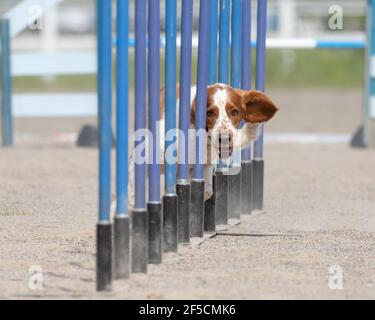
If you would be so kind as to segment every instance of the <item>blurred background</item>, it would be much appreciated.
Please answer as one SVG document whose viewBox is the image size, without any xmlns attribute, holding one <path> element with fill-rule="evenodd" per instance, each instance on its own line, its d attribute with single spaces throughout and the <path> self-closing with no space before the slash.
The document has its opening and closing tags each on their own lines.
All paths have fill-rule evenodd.
<svg viewBox="0 0 375 320">
<path fill-rule="evenodd" d="M 21 134 L 39 130 L 44 118 L 48 117 L 47 127 L 43 130 L 54 132 L 58 130 L 68 134 L 63 137 L 72 142 L 82 123 L 96 123 L 96 69 L 95 0 L 66 0 L 47 10 L 38 23 L 43 27 L 33 29 L 27 28 L 12 39 L 12 68 L 17 70 L 13 82 L 15 94 L 13 98 L 16 118 L 16 139 L 21 142 Z M 363 49 L 312 49 L 270 48 L 267 53 L 267 91 L 281 107 L 280 119 L 269 125 L 270 132 L 340 133 L 346 135 L 340 138 L 347 140 L 360 124 L 362 108 L 362 89 L 364 81 L 364 67 L 365 53 Z M 365 41 L 366 9 L 366 0 L 340 0 L 333 2 L 325 0 L 269 0 L 268 38 L 272 40 L 299 39 L 309 39 L 355 41 Z M 333 5 L 338 5 L 343 9 L 344 21 L 343 29 L 331 30 L 328 23 L 331 16 L 328 9 Z M 21 2 L 14 0 L 1 0 L 0 5 L 0 15 L 4 14 Z M 134 39 L 134 1 L 130 1 L 130 37 Z M 257 1 L 253 1 L 252 13 L 253 18 L 252 34 L 255 41 L 256 30 L 255 19 Z M 195 1 L 194 28 L 196 41 L 198 25 L 198 1 Z M 51 68 L 66 69 L 65 65 L 76 65 L 71 72 L 50 72 Z M 193 83 L 196 78 L 196 53 L 193 62 Z M 34 72 L 22 72 L 31 65 L 35 68 Z M 132 67 L 130 73 L 130 82 L 133 86 L 134 76 Z M 162 9 L 162 21 L 164 21 L 164 1 L 161 1 Z M 134 58 L 132 48 L 129 61 L 133 65 Z M 58 57 L 51 62 L 46 58 L 54 55 Z M 255 66 L 255 50 L 251 60 Z M 63 117 L 70 119 L 64 125 Z M 116 16 L 114 7 L 114 22 Z M 23 140 L 28 140 L 24 134 Z"/>
</svg>

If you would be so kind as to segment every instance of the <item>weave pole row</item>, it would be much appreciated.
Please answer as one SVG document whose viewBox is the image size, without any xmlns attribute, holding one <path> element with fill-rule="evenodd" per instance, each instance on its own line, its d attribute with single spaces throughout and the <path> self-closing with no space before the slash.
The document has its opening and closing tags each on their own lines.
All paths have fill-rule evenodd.
<svg viewBox="0 0 375 320">
<path fill-rule="evenodd" d="M 149 151 L 150 163 L 134 161 L 134 182 L 135 194 L 134 205 L 129 216 L 129 154 L 128 100 L 129 86 L 128 76 L 129 28 L 129 0 L 117 0 L 116 124 L 116 209 L 113 227 L 110 212 L 111 203 L 112 87 L 112 1 L 97 0 L 98 46 L 99 170 L 99 220 L 97 226 L 97 290 L 111 290 L 112 279 L 128 278 L 131 273 L 147 273 L 147 264 L 161 264 L 163 252 L 177 252 L 179 243 L 188 243 L 192 237 L 203 238 L 204 230 L 214 232 L 218 225 L 228 225 L 228 218 L 240 219 L 245 208 L 259 208 L 262 200 L 254 201 L 254 207 L 249 207 L 254 189 L 254 197 L 263 196 L 263 192 L 256 192 L 258 181 L 253 180 L 253 173 L 263 183 L 263 161 L 260 171 L 253 162 L 263 160 L 262 141 L 258 142 L 256 157 L 252 160 L 252 149 L 246 149 L 233 165 L 239 171 L 234 174 L 228 174 L 228 164 L 218 163 L 213 182 L 214 197 L 205 202 L 204 160 L 201 156 L 205 151 L 207 86 L 218 82 L 229 84 L 229 70 L 231 69 L 230 82 L 233 87 L 249 90 L 251 86 L 251 0 L 199 0 L 199 34 L 195 121 L 194 151 L 190 149 L 189 138 L 192 73 L 193 0 L 182 0 L 182 10 L 179 105 L 177 105 L 177 1 L 166 0 L 165 96 L 165 128 L 158 127 L 161 114 L 160 105 L 160 0 L 136 0 L 135 5 L 135 88 L 134 123 L 135 133 L 134 150 L 146 143 L 146 136 L 136 136 L 141 130 L 148 129 L 151 134 Z M 266 0 L 258 0 L 257 89 L 264 89 L 266 14 Z M 175 162 L 166 159 L 166 151 L 164 164 L 165 176 L 163 198 L 161 192 L 160 143 L 164 144 L 165 150 L 177 143 L 179 150 Z M 193 175 L 190 175 L 189 154 L 194 154 Z M 182 133 L 184 140 L 177 134 L 177 126 Z M 160 130 L 165 130 L 165 136 L 160 134 Z M 163 136 L 165 141 L 158 141 Z"/>
<path fill-rule="evenodd" d="M 259 139 L 255 143 L 255 152 L 251 146 L 241 151 L 241 161 L 234 161 L 230 171 L 226 163 L 219 163 L 216 168 L 215 181 L 216 221 L 217 225 L 225 225 L 239 222 L 241 214 L 248 214 L 255 210 L 263 210 L 264 163 L 263 154 L 263 126 L 261 126 Z M 251 90 L 251 0 L 220 0 L 219 13 L 220 17 L 219 48 L 219 71 L 217 80 L 221 83 L 229 84 L 233 87 Z M 256 71 L 256 89 L 264 92 L 265 72 L 265 50 L 267 19 L 267 1 L 259 0 L 257 10 L 257 40 Z M 235 153 L 234 158 L 238 160 L 240 155 Z M 211 83 L 215 83 L 216 79 L 213 75 Z M 231 73 L 229 78 L 229 66 L 231 66 Z M 216 38 L 216 34 L 210 36 Z M 213 70 L 210 74 L 214 74 Z"/>
</svg>

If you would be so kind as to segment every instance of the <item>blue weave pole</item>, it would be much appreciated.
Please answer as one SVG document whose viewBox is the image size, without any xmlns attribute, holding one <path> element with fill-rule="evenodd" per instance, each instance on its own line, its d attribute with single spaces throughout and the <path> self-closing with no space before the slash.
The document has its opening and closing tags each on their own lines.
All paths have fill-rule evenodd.
<svg viewBox="0 0 375 320">
<path fill-rule="evenodd" d="M 10 48 L 10 25 L 9 20 L 5 19 L 6 20 L 0 20 L 0 37 L 1 45 L 0 52 L 1 92 L 1 109 L 2 131 L 2 145 L 6 147 L 13 145 L 13 128 L 12 105 L 12 86 Z"/>
<path fill-rule="evenodd" d="M 146 163 L 141 159 L 143 155 L 135 153 L 135 207 L 132 213 L 132 268 L 132 272 L 137 273 L 146 273 L 148 261 L 148 217 L 146 207 Z M 136 40 L 135 49 L 135 132 L 146 129 L 146 33 L 147 25 L 146 0 L 137 0 L 135 3 L 135 36 Z M 142 134 L 135 142 L 135 151 L 139 145 L 143 144 L 146 137 Z"/>
<path fill-rule="evenodd" d="M 234 88 L 241 88 L 241 69 L 242 61 L 241 57 L 242 53 L 241 51 L 242 43 L 241 45 L 242 37 L 242 0 L 232 0 L 232 24 L 231 29 L 232 33 L 231 42 L 231 86 Z M 241 207 L 241 150 L 234 150 L 232 158 L 233 160 L 233 164 L 230 170 L 229 180 L 228 185 L 229 183 L 228 205 L 230 209 L 228 212 L 229 214 L 229 219 L 240 220 L 242 208 Z"/>
<path fill-rule="evenodd" d="M 149 165 L 149 202 L 160 202 L 160 167 L 159 163 L 160 132 L 157 127 L 157 125 L 160 120 L 160 0 L 149 0 L 149 42 L 148 63 L 149 75 L 148 79 L 149 93 L 148 106 L 149 120 L 149 128 L 152 134 L 152 144 L 150 144 L 151 163 Z"/>
<path fill-rule="evenodd" d="M 220 0 L 219 15 L 219 73 L 218 77 L 220 83 L 229 84 L 229 61 L 230 39 L 230 0 Z M 215 205 L 216 221 L 216 225 L 226 225 L 228 222 L 228 183 L 227 166 L 221 161 L 218 162 L 216 170 L 216 201 Z"/>
<path fill-rule="evenodd" d="M 128 14 L 129 5 L 128 0 L 117 0 L 117 36 L 118 40 L 117 45 L 117 86 L 116 90 L 117 98 L 117 112 L 116 117 L 117 122 L 116 135 L 117 136 L 116 155 L 116 215 L 121 216 L 128 215 L 128 157 L 128 130 L 128 92 L 129 88 L 128 75 L 128 51 L 129 19 Z"/>
<path fill-rule="evenodd" d="M 366 87 L 366 103 L 364 104 L 363 115 L 363 138 L 362 145 L 364 146 L 375 147 L 375 138 L 374 136 L 375 128 L 375 78 L 373 72 L 374 67 L 375 45 L 375 0 L 369 0 L 368 3 L 367 33 L 368 43 L 368 47 L 366 51 L 367 67 L 366 76 L 367 80 Z"/>
<path fill-rule="evenodd" d="M 230 0 L 220 0 L 219 17 L 220 15 L 219 28 L 219 82 L 225 84 L 229 84 L 229 61 L 231 41 L 230 40 L 230 20 L 231 22 L 230 14 L 231 10 L 230 5 Z M 218 168 L 223 168 L 227 166 L 220 161 L 219 160 Z"/>
<path fill-rule="evenodd" d="M 200 0 L 199 36 L 198 59 L 198 71 L 196 101 L 195 124 L 195 130 L 204 132 L 206 128 L 206 112 L 207 94 L 208 76 L 209 44 L 209 34 L 210 0 Z M 204 180 L 204 169 L 203 156 L 205 151 L 201 150 L 204 143 L 202 143 L 202 137 L 198 134 L 196 135 L 195 146 L 195 163 L 193 173 L 193 178 L 197 180 Z"/>
<path fill-rule="evenodd" d="M 98 0 L 98 87 L 99 143 L 99 221 L 104 222 L 110 222 L 111 188 L 110 181 L 111 165 L 110 156 L 112 140 L 112 130 L 111 126 L 112 108 L 112 57 L 111 34 L 112 30 L 111 21 L 111 16 L 109 13 L 111 10 L 111 5 L 104 0 Z"/>
<path fill-rule="evenodd" d="M 199 34 L 198 57 L 198 70 L 195 118 L 195 128 L 196 132 L 195 141 L 195 161 L 193 171 L 193 178 L 191 188 L 191 237 L 203 237 L 204 217 L 204 165 L 206 150 L 206 114 L 208 75 L 209 45 L 210 17 L 210 0 L 200 0 Z"/>
<path fill-rule="evenodd" d="M 169 147 L 173 147 L 176 142 L 177 125 L 176 120 L 176 96 L 177 76 L 176 71 L 177 47 L 176 43 L 177 13 L 177 4 L 175 0 L 166 0 L 166 33 L 165 88 L 165 155 L 165 194 L 163 198 L 163 246 L 164 252 L 177 251 L 178 239 L 178 200 L 176 192 L 176 160 L 171 152 L 168 152 Z"/>
<path fill-rule="evenodd" d="M 159 163 L 160 157 L 160 129 L 158 125 L 160 118 L 160 0 L 148 0 L 148 16 L 149 20 L 148 25 L 149 42 L 148 61 L 148 77 L 149 97 L 148 101 L 149 123 L 149 128 L 152 135 L 149 152 L 151 162 L 149 165 L 149 199 L 147 207 L 149 223 L 148 252 L 148 262 L 152 264 L 160 264 L 162 260 L 162 207 L 160 195 L 160 167 Z"/>
<path fill-rule="evenodd" d="M 241 57 L 242 61 L 241 87 L 244 90 L 251 90 L 251 0 L 243 0 L 242 7 L 242 53 Z M 251 147 L 243 149 L 241 159 L 244 161 L 251 161 Z"/>
<path fill-rule="evenodd" d="M 217 83 L 218 54 L 217 52 L 218 48 L 218 26 L 219 18 L 218 12 L 219 0 L 210 0 L 210 26 L 209 55 L 210 59 L 209 60 L 209 78 L 208 83 L 209 85 Z"/>
<path fill-rule="evenodd" d="M 129 5 L 128 0 L 117 0 L 117 72 L 116 95 L 117 93 L 116 135 L 117 137 L 116 144 L 116 215 L 114 221 L 114 265 L 115 279 L 128 278 L 130 271 L 129 259 L 130 245 L 130 239 L 128 207 L 128 169 L 129 165 L 128 160 L 128 92 L 129 88 L 128 77 L 128 51 L 129 25 Z"/>
<path fill-rule="evenodd" d="M 182 5 L 181 49 L 180 95 L 179 116 L 179 127 L 181 136 L 179 139 L 178 168 L 177 190 L 178 200 L 178 211 L 179 215 L 178 224 L 178 243 L 187 243 L 190 239 L 190 204 L 191 192 L 189 166 L 189 133 L 190 123 L 191 101 L 191 80 L 192 58 L 192 42 L 193 20 L 193 0 L 183 0 Z"/>
<path fill-rule="evenodd" d="M 181 42 L 181 58 L 180 87 L 179 123 L 179 128 L 185 138 L 179 140 L 179 150 L 184 150 L 184 152 L 179 152 L 178 167 L 178 179 L 182 180 L 186 180 L 190 178 L 189 169 L 189 140 L 190 116 L 191 94 L 191 79 L 192 57 L 192 33 L 193 29 L 192 25 L 193 21 L 193 0 L 184 0 L 182 4 L 182 19 Z"/>
<path fill-rule="evenodd" d="M 375 55 L 375 2 L 374 0 L 370 0 L 369 5 L 369 29 L 370 33 L 368 37 L 370 42 L 369 44 L 369 48 L 368 52 L 370 56 L 369 58 L 371 62 L 371 60 Z M 370 70 L 370 89 L 369 93 L 370 97 L 374 97 L 375 95 L 375 77 L 372 75 Z M 367 116 L 374 120 L 375 116 L 375 110 L 371 110 L 375 107 L 374 106 L 370 106 L 370 110 L 367 110 L 368 114 Z M 371 64 L 369 69 L 371 70 Z"/>
<path fill-rule="evenodd" d="M 97 0 L 97 17 L 98 69 L 98 111 L 99 133 L 99 221 L 97 227 L 97 291 L 111 290 L 112 272 L 112 226 L 110 222 L 111 186 L 111 155 L 112 133 L 111 123 L 112 105 L 112 78 L 112 60 L 111 56 L 112 52 L 112 45 L 111 36 L 112 32 L 111 15 L 111 2 L 106 0 Z"/>
<path fill-rule="evenodd" d="M 242 5 L 242 65 L 241 86 L 243 90 L 251 90 L 251 0 L 243 0 Z M 252 212 L 253 202 L 253 165 L 251 159 L 251 152 L 252 154 L 251 146 L 250 146 L 242 150 L 241 161 L 242 161 L 241 168 L 241 210 L 243 214 L 248 214 Z"/>
<path fill-rule="evenodd" d="M 256 67 L 256 90 L 264 91 L 265 87 L 265 79 L 266 57 L 266 39 L 267 17 L 267 0 L 258 0 L 257 25 L 257 30 Z M 264 126 L 260 125 L 260 134 L 259 138 L 255 143 L 254 157 L 259 159 L 263 159 L 263 136 Z"/>
<path fill-rule="evenodd" d="M 176 77 L 176 58 L 177 54 L 176 37 L 177 9 L 177 5 L 175 0 L 166 0 L 166 41 L 165 86 L 165 133 L 176 131 L 176 84 L 177 86 Z M 176 174 L 176 166 L 174 162 L 169 159 L 165 164 L 165 189 L 166 193 L 175 194 Z M 165 150 L 175 142 L 174 140 L 166 139 L 165 144 Z"/>
<path fill-rule="evenodd" d="M 256 73 L 256 89 L 260 91 L 264 91 L 265 87 L 266 57 L 266 40 L 267 18 L 267 0 L 258 0 L 257 23 L 257 42 Z M 262 123 L 259 127 L 259 138 L 255 141 L 254 148 L 253 170 L 254 198 L 254 209 L 259 210 L 263 210 L 264 172 L 263 145 L 264 135 L 264 126 Z"/>
<path fill-rule="evenodd" d="M 210 28 L 209 35 L 210 39 L 209 48 L 209 67 L 208 84 L 211 85 L 217 83 L 218 57 L 218 34 L 219 12 L 219 0 L 211 0 L 210 5 Z M 210 232 L 215 232 L 216 228 L 216 175 L 213 171 L 212 184 L 213 188 L 213 193 L 211 197 L 205 201 L 204 216 L 204 230 Z"/>
<path fill-rule="evenodd" d="M 220 11 L 219 34 L 219 83 L 229 84 L 229 59 L 230 37 L 230 0 L 220 0 Z"/>
<path fill-rule="evenodd" d="M 219 83 L 229 84 L 229 62 L 231 41 L 230 40 L 230 23 L 231 19 L 230 15 L 231 11 L 230 4 L 230 0 L 220 0 L 219 17 L 220 15 L 219 28 Z M 220 160 L 217 167 L 222 170 L 223 170 L 228 166 L 221 161 Z"/>
<path fill-rule="evenodd" d="M 231 86 L 235 88 L 240 88 L 241 84 L 241 51 L 242 29 L 242 0 L 232 0 L 232 26 L 231 49 Z"/>
<path fill-rule="evenodd" d="M 146 0 L 137 0 L 135 3 L 135 33 L 136 37 L 135 54 L 135 131 L 145 129 L 146 127 L 146 16 Z M 146 208 L 146 194 L 145 190 L 146 178 L 146 163 L 139 163 L 135 162 L 135 208 L 142 210 Z M 143 142 L 144 141 L 135 141 L 135 148 Z"/>
</svg>

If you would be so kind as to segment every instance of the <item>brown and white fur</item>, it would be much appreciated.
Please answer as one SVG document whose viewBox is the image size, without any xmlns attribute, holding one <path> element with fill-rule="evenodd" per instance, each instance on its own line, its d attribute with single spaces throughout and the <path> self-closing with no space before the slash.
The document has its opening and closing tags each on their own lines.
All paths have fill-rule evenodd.
<svg viewBox="0 0 375 320">
<path fill-rule="evenodd" d="M 235 89 L 227 85 L 219 83 L 208 87 L 207 95 L 206 116 L 207 147 L 206 151 L 207 157 L 204 167 L 205 193 L 205 200 L 209 199 L 213 193 L 212 189 L 213 169 L 219 158 L 231 157 L 233 150 L 242 150 L 257 138 L 258 125 L 271 119 L 278 109 L 268 96 L 261 92 L 253 90 L 247 91 L 239 89 Z M 165 112 L 164 89 L 160 90 L 160 109 L 161 113 L 160 124 L 160 156 L 164 158 Z M 196 96 L 196 86 L 191 88 L 191 120 L 190 126 L 193 130 L 195 126 Z M 134 164 L 132 159 L 130 159 L 129 172 L 129 199 L 134 200 Z M 230 151 L 224 154 L 220 152 L 223 148 L 220 138 L 224 133 L 231 138 L 226 140 L 226 147 Z M 193 135 L 189 135 L 190 153 L 190 160 L 194 160 L 194 139 Z M 178 111 L 179 103 L 179 87 L 177 87 L 176 93 L 177 99 L 176 106 Z M 114 194 L 111 209 L 113 215 L 116 202 Z M 246 123 L 240 130 L 238 128 L 242 120 Z M 162 164 L 164 159 L 160 158 Z"/>
<path fill-rule="evenodd" d="M 209 199 L 212 195 L 212 178 L 214 166 L 219 158 L 230 157 L 234 150 L 242 150 L 252 142 L 257 136 L 258 125 L 271 119 L 278 109 L 268 96 L 261 92 L 253 90 L 247 91 L 239 89 L 235 89 L 227 85 L 218 83 L 208 87 L 207 95 L 206 118 L 207 144 L 207 155 L 209 155 L 204 169 L 205 191 L 205 200 Z M 196 87 L 191 87 L 191 128 L 194 128 L 196 105 Z M 163 136 L 165 126 L 164 117 L 164 90 L 161 90 L 161 108 L 160 131 Z M 225 148 L 230 150 L 224 156 L 221 152 L 223 148 L 221 141 L 223 134 L 228 137 Z M 190 136 L 190 150 L 194 150 L 194 139 Z M 162 136 L 160 149 L 164 151 L 164 138 Z M 245 121 L 244 126 L 238 130 L 241 120 Z M 179 88 L 177 88 L 177 97 L 179 97 Z M 177 101 L 177 108 L 179 105 L 179 101 Z"/>
</svg>

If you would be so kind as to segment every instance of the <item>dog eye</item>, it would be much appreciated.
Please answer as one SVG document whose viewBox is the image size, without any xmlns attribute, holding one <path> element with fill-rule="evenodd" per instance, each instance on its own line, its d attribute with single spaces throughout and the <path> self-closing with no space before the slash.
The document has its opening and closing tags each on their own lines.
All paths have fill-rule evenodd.
<svg viewBox="0 0 375 320">
<path fill-rule="evenodd" d="M 235 117 L 239 115 L 239 111 L 235 109 L 234 108 L 231 112 L 231 116 Z"/>
<path fill-rule="evenodd" d="M 213 117 L 215 115 L 213 111 L 208 111 L 207 113 L 207 117 Z"/>
</svg>

